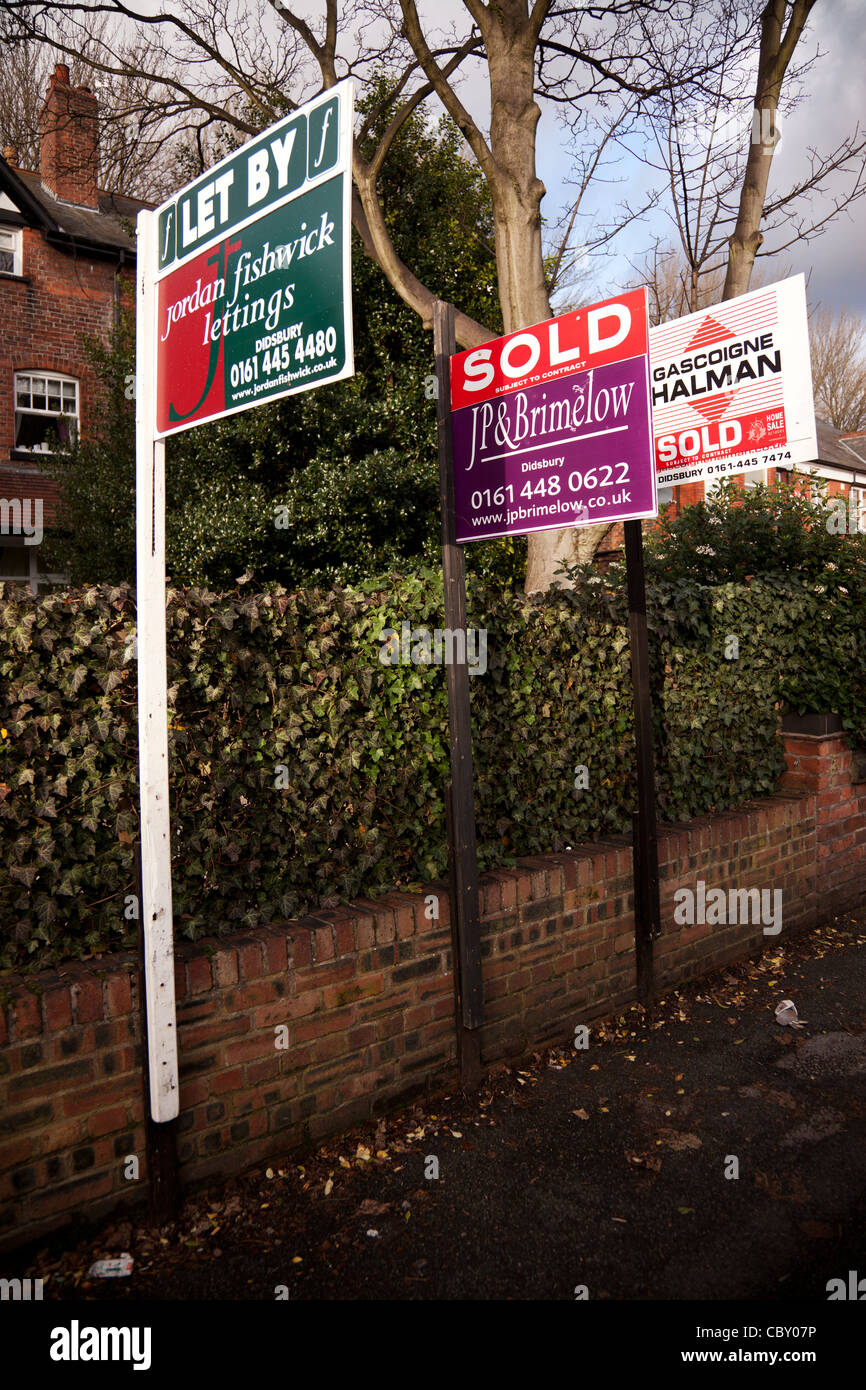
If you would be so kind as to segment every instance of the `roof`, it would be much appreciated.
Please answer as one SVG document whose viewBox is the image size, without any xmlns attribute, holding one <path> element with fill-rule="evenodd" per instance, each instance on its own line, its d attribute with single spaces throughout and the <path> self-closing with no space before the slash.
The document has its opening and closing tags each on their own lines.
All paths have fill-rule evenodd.
<svg viewBox="0 0 866 1390">
<path fill-rule="evenodd" d="M 818 444 L 818 455 L 817 462 L 849 468 L 858 467 L 858 458 L 852 455 L 851 451 L 843 445 L 841 432 L 835 429 L 829 421 L 816 416 L 816 428 Z"/>
<path fill-rule="evenodd" d="M 154 206 L 140 199 L 98 190 L 98 209 L 63 203 L 46 190 L 38 173 L 13 168 L 0 157 L 0 190 L 18 207 L 25 222 L 42 230 L 50 241 L 105 254 L 122 251 L 134 259 L 136 251 L 135 222 L 138 211 Z"/>
<path fill-rule="evenodd" d="M 866 430 L 840 436 L 840 443 L 855 459 L 861 465 L 866 466 Z"/>
</svg>

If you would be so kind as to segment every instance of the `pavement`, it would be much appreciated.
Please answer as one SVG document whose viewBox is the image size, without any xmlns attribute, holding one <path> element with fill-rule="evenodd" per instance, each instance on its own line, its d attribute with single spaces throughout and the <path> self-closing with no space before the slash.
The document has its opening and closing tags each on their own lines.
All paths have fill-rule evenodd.
<svg viewBox="0 0 866 1390">
<path fill-rule="evenodd" d="M 137 1221 L 115 1221 L 74 1241 L 67 1235 L 4 1259 L 4 1273 L 44 1278 L 47 1300 L 570 1300 L 828 1300 L 827 1282 L 866 1268 L 866 913 L 837 919 L 782 945 L 769 945 L 764 955 L 663 995 L 650 1013 L 636 1006 L 620 1017 L 591 1025 L 585 1049 L 570 1042 L 495 1071 L 475 1097 L 441 1093 L 302 1154 L 286 1153 L 268 1168 L 188 1196 L 176 1225 L 161 1231 Z M 89 1277 L 93 1260 L 132 1253 L 134 1270 L 126 1279 Z M 796 1029 L 776 1023 L 776 1005 L 793 999 L 805 1026 Z"/>
</svg>

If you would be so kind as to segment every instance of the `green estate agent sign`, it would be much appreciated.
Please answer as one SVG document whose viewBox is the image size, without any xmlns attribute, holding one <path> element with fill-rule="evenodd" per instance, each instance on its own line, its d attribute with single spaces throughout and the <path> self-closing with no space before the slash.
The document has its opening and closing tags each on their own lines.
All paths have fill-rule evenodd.
<svg viewBox="0 0 866 1390">
<path fill-rule="evenodd" d="M 349 80 L 336 86 L 231 155 L 157 210 L 156 331 L 156 433 L 162 436 L 353 374 L 350 277 L 350 213 L 353 88 Z"/>
</svg>

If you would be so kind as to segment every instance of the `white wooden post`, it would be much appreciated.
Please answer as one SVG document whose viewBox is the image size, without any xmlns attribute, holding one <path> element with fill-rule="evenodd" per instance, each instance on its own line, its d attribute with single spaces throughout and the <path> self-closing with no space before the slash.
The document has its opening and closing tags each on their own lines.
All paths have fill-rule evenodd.
<svg viewBox="0 0 866 1390">
<path fill-rule="evenodd" d="M 145 946 L 145 991 L 151 1110 L 152 1120 L 165 1123 L 178 1115 L 178 1093 L 168 769 L 165 554 L 165 443 L 155 438 L 156 404 L 156 214 L 142 211 L 137 220 L 136 371 L 136 525 L 138 714 L 141 826 L 142 901 L 139 906 Z"/>
</svg>

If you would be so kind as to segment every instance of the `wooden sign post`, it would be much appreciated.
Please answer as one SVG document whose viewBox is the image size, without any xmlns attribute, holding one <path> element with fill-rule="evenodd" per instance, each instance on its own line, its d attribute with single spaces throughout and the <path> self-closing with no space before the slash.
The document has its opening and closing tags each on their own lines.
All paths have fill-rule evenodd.
<svg viewBox="0 0 866 1390">
<path fill-rule="evenodd" d="M 453 306 L 437 300 L 434 306 L 434 342 L 437 382 L 437 414 L 442 538 L 445 627 L 453 632 L 463 632 L 465 640 L 453 642 L 452 651 L 458 659 L 445 665 L 448 697 L 451 780 L 447 792 L 452 945 L 458 1048 L 458 1063 L 461 1085 L 472 1089 L 480 1079 L 480 1027 L 483 1017 L 479 900 L 468 667 L 467 663 L 465 566 L 463 549 L 455 540 L 454 496 L 449 373 L 449 360 L 456 350 Z"/>
<path fill-rule="evenodd" d="M 630 631 L 630 648 L 635 728 L 638 809 L 633 818 L 633 866 L 636 978 L 638 997 L 643 1004 L 650 1004 L 654 989 L 653 939 L 660 934 L 660 909 L 656 801 L 646 608 L 646 597 L 641 520 L 631 520 L 624 523 Z"/>
</svg>

